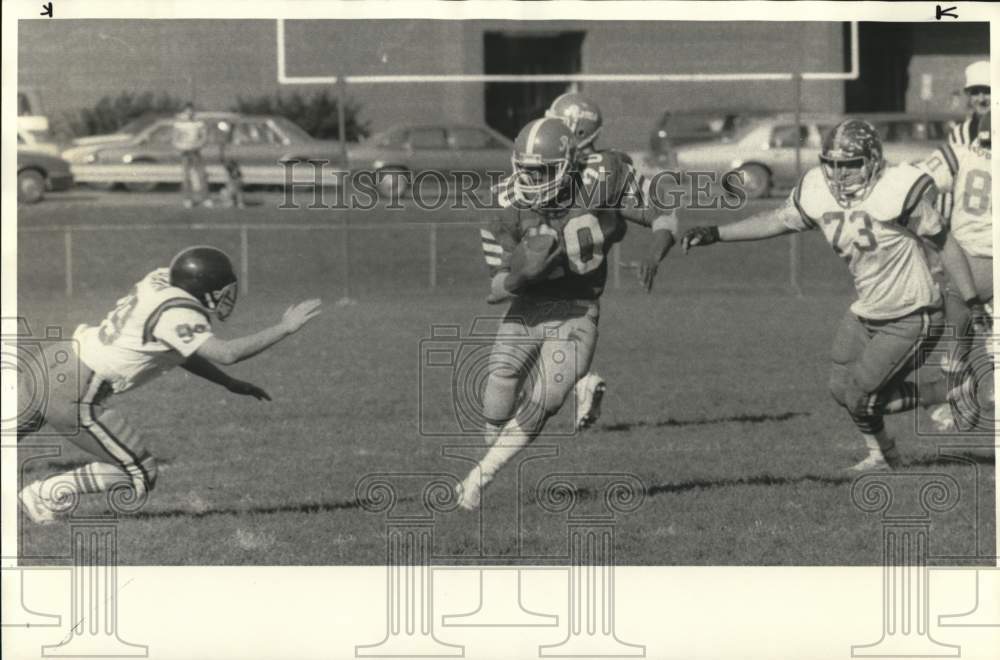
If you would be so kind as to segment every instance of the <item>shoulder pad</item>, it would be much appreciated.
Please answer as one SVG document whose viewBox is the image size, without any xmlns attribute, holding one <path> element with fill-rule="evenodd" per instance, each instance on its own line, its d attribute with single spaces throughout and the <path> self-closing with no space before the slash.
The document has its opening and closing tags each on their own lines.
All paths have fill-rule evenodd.
<svg viewBox="0 0 1000 660">
<path fill-rule="evenodd" d="M 930 175 L 913 165 L 905 164 L 888 165 L 863 205 L 863 209 L 874 219 L 883 222 L 893 222 L 906 217 L 918 204 L 928 191 L 937 189 Z"/>
<path fill-rule="evenodd" d="M 832 205 L 836 206 L 836 201 L 831 194 L 822 170 L 821 166 L 814 166 L 805 172 L 800 179 L 793 193 L 793 200 L 797 209 L 806 220 L 815 224 Z"/>
</svg>

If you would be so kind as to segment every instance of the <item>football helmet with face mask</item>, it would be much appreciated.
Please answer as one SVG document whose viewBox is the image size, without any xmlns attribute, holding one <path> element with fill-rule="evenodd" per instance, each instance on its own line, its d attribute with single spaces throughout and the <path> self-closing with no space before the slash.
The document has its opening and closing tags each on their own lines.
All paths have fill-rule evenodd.
<svg viewBox="0 0 1000 660">
<path fill-rule="evenodd" d="M 531 121 L 522 129 L 515 140 L 512 161 L 515 193 L 532 207 L 539 207 L 556 198 L 562 189 L 570 180 L 571 168 L 575 158 L 575 142 L 571 131 L 561 120 L 548 117 Z"/>
<path fill-rule="evenodd" d="M 840 123 L 829 132 L 824 138 L 819 158 L 826 181 L 832 194 L 840 206 L 847 208 L 865 199 L 882 173 L 885 164 L 881 139 L 876 129 L 866 121 L 851 119 Z"/>
<path fill-rule="evenodd" d="M 545 114 L 546 117 L 561 119 L 572 132 L 577 150 L 590 146 L 601 130 L 603 123 L 603 118 L 598 105 L 580 93 L 570 92 L 561 95 L 555 99 Z"/>
<path fill-rule="evenodd" d="M 209 246 L 193 246 L 183 250 L 174 257 L 169 268 L 170 284 L 191 294 L 207 309 L 213 311 L 220 320 L 225 320 L 233 311 L 237 298 L 237 279 L 230 259 L 222 250 Z"/>
</svg>

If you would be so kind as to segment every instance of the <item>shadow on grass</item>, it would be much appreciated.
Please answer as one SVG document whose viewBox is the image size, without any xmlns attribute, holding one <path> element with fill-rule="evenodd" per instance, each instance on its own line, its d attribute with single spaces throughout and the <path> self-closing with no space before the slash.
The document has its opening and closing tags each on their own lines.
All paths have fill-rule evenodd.
<svg viewBox="0 0 1000 660">
<path fill-rule="evenodd" d="M 682 427 L 732 423 L 747 423 L 754 424 L 786 421 L 794 418 L 810 416 L 810 412 L 797 412 L 793 411 L 776 414 L 744 414 L 712 418 L 681 420 L 670 418 L 658 421 L 648 421 L 626 422 L 601 425 L 597 428 L 603 431 L 614 432 L 625 432 L 640 428 Z"/>
<path fill-rule="evenodd" d="M 329 513 L 345 510 L 362 509 L 368 501 L 354 499 L 337 501 L 248 507 L 229 507 L 213 508 L 202 511 L 180 508 L 151 511 L 141 511 L 129 517 L 136 520 L 184 517 L 199 519 L 212 516 L 267 515 L 289 513 Z M 415 497 L 401 497 L 396 500 L 401 502 L 414 501 Z"/>
<path fill-rule="evenodd" d="M 825 486 L 842 486 L 851 484 L 862 474 L 845 472 L 841 474 L 780 476 L 766 474 L 735 478 L 707 479 L 695 479 L 671 483 L 650 485 L 644 492 L 647 497 L 703 490 L 712 490 L 745 486 L 790 486 L 810 483 Z M 363 509 L 370 502 L 357 499 L 336 501 L 249 507 L 224 507 L 198 511 L 180 508 L 138 512 L 130 518 L 141 520 L 185 517 L 197 519 L 214 516 L 265 515 L 292 513 L 312 514 Z M 995 461 L 992 455 L 963 452 L 957 455 L 923 457 L 907 462 L 902 469 L 960 465 L 964 462 L 992 465 Z M 585 487 L 577 490 L 577 497 L 584 501 L 599 496 L 597 491 Z M 398 497 L 399 502 L 415 502 L 415 496 Z M 526 498 L 526 503 L 535 503 L 535 498 L 530 495 Z M 793 415 L 804 413 L 787 413 Z"/>
<path fill-rule="evenodd" d="M 939 455 L 931 455 L 904 462 L 907 469 L 911 467 L 961 466 L 962 464 L 995 465 L 995 457 L 992 446 L 984 446 L 982 452 L 963 451 L 959 452 L 942 448 L 938 450 L 943 452 Z"/>
</svg>

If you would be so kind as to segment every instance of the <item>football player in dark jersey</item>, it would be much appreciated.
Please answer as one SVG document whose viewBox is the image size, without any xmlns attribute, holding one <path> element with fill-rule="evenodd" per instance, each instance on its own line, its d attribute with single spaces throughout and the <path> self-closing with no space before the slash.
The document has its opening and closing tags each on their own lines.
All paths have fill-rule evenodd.
<svg viewBox="0 0 1000 660">
<path fill-rule="evenodd" d="M 481 491 L 509 459 L 541 432 L 547 420 L 559 410 L 579 379 L 588 372 L 596 344 L 600 297 L 606 282 L 609 250 L 626 235 L 626 220 L 652 229 L 658 264 L 673 244 L 677 226 L 673 214 L 655 215 L 649 210 L 631 164 L 616 154 L 606 157 L 603 169 L 588 177 L 576 157 L 574 134 L 560 119 L 544 118 L 530 122 L 517 136 L 512 157 L 514 171 L 510 191 L 492 222 L 481 230 L 484 255 L 492 276 L 489 302 L 511 301 L 491 353 L 484 399 L 488 451 L 459 487 L 460 506 L 471 510 L 479 506 Z M 650 282 L 657 269 L 648 268 Z"/>
</svg>

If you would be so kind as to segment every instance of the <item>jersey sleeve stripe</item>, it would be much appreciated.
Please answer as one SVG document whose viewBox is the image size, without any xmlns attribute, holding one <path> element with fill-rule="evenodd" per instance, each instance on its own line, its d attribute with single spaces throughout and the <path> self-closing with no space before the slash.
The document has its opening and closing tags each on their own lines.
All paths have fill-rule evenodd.
<svg viewBox="0 0 1000 660">
<path fill-rule="evenodd" d="M 905 222 L 908 216 L 915 208 L 929 188 L 934 185 L 933 179 L 928 174 L 921 174 L 908 193 L 904 203 L 902 218 Z"/>
<path fill-rule="evenodd" d="M 954 197 L 952 193 L 948 192 L 940 195 L 938 199 L 937 209 L 946 223 L 950 223 L 950 219 L 952 214 L 953 209 Z"/>
<path fill-rule="evenodd" d="M 499 254 L 503 254 L 503 249 L 499 244 L 486 242 L 484 240 L 483 245 L 483 251 L 487 253 Z"/>
<path fill-rule="evenodd" d="M 144 325 L 142 342 L 145 344 L 155 340 L 153 332 L 163 313 L 170 309 L 179 308 L 187 308 L 198 312 L 205 316 L 207 322 L 209 322 L 208 314 L 203 307 L 191 299 L 180 297 L 168 299 L 162 303 L 148 316 Z"/>
<path fill-rule="evenodd" d="M 488 255 L 485 258 L 487 265 L 494 267 L 498 267 L 502 265 L 502 261 L 499 257 Z"/>
<path fill-rule="evenodd" d="M 953 178 L 957 174 L 959 167 L 958 159 L 951 144 L 945 143 L 940 150 L 944 157 L 946 163 Z"/>
<path fill-rule="evenodd" d="M 949 138 L 949 143 L 957 145 L 963 145 L 968 144 L 965 135 L 970 122 L 967 120 L 960 123 L 957 123 L 953 125 Z"/>
</svg>

